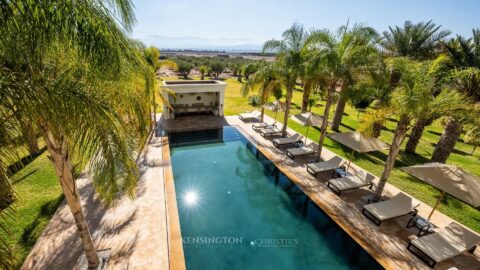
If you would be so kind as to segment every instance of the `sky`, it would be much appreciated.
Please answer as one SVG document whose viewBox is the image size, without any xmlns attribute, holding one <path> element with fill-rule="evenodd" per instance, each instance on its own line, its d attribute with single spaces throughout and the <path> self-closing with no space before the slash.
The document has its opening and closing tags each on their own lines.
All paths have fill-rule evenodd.
<svg viewBox="0 0 480 270">
<path fill-rule="evenodd" d="M 307 29 L 326 29 L 334 30 L 347 22 L 367 24 L 381 32 L 387 30 L 389 26 L 402 25 L 407 20 L 415 22 L 432 20 L 454 34 L 470 37 L 472 28 L 480 27 L 480 0 L 343 0 L 339 1 L 329 0 L 235 0 L 204 0 L 200 1 L 186 0 L 133 0 L 137 22 L 132 34 L 134 38 L 141 40 L 148 45 L 153 45 L 163 49 L 168 48 L 241 49 L 255 49 L 260 48 L 264 41 L 274 38 L 279 39 L 283 31 L 295 23 L 303 24 Z"/>
</svg>

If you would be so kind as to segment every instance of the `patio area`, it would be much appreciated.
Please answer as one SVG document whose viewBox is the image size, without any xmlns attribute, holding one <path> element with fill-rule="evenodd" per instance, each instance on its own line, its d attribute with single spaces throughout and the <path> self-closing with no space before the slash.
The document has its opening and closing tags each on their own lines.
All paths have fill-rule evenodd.
<svg viewBox="0 0 480 270">
<path fill-rule="evenodd" d="M 137 196 L 132 200 L 124 198 L 116 207 L 107 209 L 99 204 L 87 175 L 77 181 L 86 215 L 97 249 L 111 248 L 109 269 L 175 269 L 172 256 L 169 252 L 169 228 L 178 232 L 179 228 L 171 228 L 167 221 L 167 204 L 165 183 L 170 180 L 168 158 L 164 156 L 162 138 L 154 136 L 147 147 L 143 160 L 140 165 L 142 176 L 138 185 Z M 292 160 L 284 155 L 285 148 L 277 149 L 271 142 L 252 130 L 251 124 L 242 122 L 236 116 L 226 117 L 182 117 L 175 119 L 180 121 L 163 122 L 159 123 L 159 130 L 190 130 L 219 127 L 225 125 L 235 126 L 256 145 L 258 149 L 295 183 L 325 212 L 378 261 L 387 269 L 430 269 L 407 249 L 409 236 L 416 235 L 417 230 L 413 228 L 407 229 L 406 225 L 410 217 L 406 216 L 382 223 L 379 228 L 361 214 L 361 209 L 365 203 L 361 197 L 371 192 L 367 188 L 342 193 L 339 197 L 326 187 L 325 183 L 331 174 L 320 175 L 315 178 L 306 171 L 305 164 L 310 158 Z M 77 260 L 82 251 L 75 225 L 67 206 L 64 202 L 59 208 L 23 265 L 22 269 L 75 269 Z M 434 269 L 448 269 L 454 266 L 460 269 L 478 269 L 480 253 L 478 248 L 474 255 L 464 254 L 438 264 Z M 447 225 L 453 220 L 437 211 L 432 218 L 432 222 L 440 228 Z M 418 209 L 421 216 L 427 216 L 432 207 L 422 203 Z M 400 191 L 387 183 L 385 193 L 389 198 Z M 334 153 L 324 148 L 321 157 L 325 160 L 333 157 Z M 362 170 L 352 163 L 350 170 Z"/>
</svg>

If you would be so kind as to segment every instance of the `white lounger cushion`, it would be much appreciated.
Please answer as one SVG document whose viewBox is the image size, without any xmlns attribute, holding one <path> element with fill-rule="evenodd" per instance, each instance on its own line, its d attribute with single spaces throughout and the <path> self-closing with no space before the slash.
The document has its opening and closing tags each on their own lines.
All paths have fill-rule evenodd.
<svg viewBox="0 0 480 270">
<path fill-rule="evenodd" d="M 364 208 L 379 220 L 382 221 L 397 217 L 408 214 L 414 209 L 420 205 L 420 203 L 411 197 L 407 195 L 401 192 L 389 200 L 383 201 L 376 203 L 365 205 Z"/>
<path fill-rule="evenodd" d="M 256 123 L 252 124 L 252 128 L 263 128 L 269 125 L 265 124 L 267 123 L 262 122 L 260 123 Z"/>
<path fill-rule="evenodd" d="M 243 119 L 249 119 L 258 118 L 261 114 L 262 113 L 256 110 L 252 112 L 248 112 L 240 114 L 239 113 L 239 117 Z"/>
<path fill-rule="evenodd" d="M 307 146 L 303 146 L 298 148 L 289 148 L 287 151 L 294 156 L 305 155 L 312 154 L 316 152 L 316 149 L 312 148 L 312 144 L 311 144 Z M 315 147 L 314 145 L 313 147 Z"/>
<path fill-rule="evenodd" d="M 334 170 L 340 167 L 340 166 L 343 162 L 342 158 L 338 156 L 334 156 L 334 157 L 326 161 L 307 164 L 307 168 L 308 166 L 313 172 L 317 173 Z"/>
<path fill-rule="evenodd" d="M 297 133 L 289 137 L 283 138 L 277 138 L 273 140 L 273 142 L 279 145 L 284 144 L 289 144 L 297 142 L 302 140 L 303 138 L 303 136 L 302 136 Z"/>
<path fill-rule="evenodd" d="M 256 130 L 254 131 L 259 131 L 264 128 L 270 128 L 274 127 L 274 123 L 270 124 L 268 123 L 262 122 L 260 123 L 256 123 L 252 124 L 252 129 Z"/>
<path fill-rule="evenodd" d="M 260 131 L 261 134 L 274 134 L 281 133 L 282 131 L 276 127 L 274 126 L 272 127 L 270 127 L 262 129 Z"/>
<path fill-rule="evenodd" d="M 331 185 L 335 186 L 338 190 L 342 191 L 361 187 L 366 186 L 372 183 L 372 181 L 376 178 L 372 175 L 361 171 L 357 175 L 331 179 L 328 181 Z"/>
<path fill-rule="evenodd" d="M 480 241 L 480 236 L 456 223 L 452 222 L 446 227 L 432 234 L 428 235 L 412 240 L 412 244 L 437 262 L 443 261 L 460 254 L 472 248 L 476 243 Z"/>
</svg>

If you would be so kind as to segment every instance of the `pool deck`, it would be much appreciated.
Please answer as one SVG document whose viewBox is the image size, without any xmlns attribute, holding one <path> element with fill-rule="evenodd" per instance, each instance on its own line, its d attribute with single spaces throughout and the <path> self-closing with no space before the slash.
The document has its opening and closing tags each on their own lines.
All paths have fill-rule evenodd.
<svg viewBox="0 0 480 270">
<path fill-rule="evenodd" d="M 111 254 L 108 269 L 133 269 L 137 270 L 150 269 L 169 269 L 168 238 L 167 228 L 164 178 L 165 168 L 169 164 L 164 164 L 162 158 L 163 152 L 161 138 L 153 137 L 149 143 L 139 166 L 141 175 L 138 185 L 135 199 L 123 198 L 115 207 L 107 208 L 101 205 L 94 193 L 90 178 L 86 175 L 77 180 L 84 211 L 97 250 L 111 248 Z M 77 260 L 82 253 L 82 247 L 73 218 L 68 207 L 64 201 L 57 210 L 24 263 L 21 269 L 77 269 Z"/>
<path fill-rule="evenodd" d="M 138 184 L 137 195 L 134 199 L 123 198 L 115 207 L 107 208 L 101 205 L 94 194 L 90 178 L 86 175 L 77 180 L 86 217 L 97 249 L 111 248 L 111 255 L 108 269 L 185 269 L 180 231 L 176 209 L 167 140 L 154 136 L 148 145 L 140 164 L 141 178 Z M 179 131 L 219 127 L 225 125 L 235 126 L 256 145 L 259 150 L 271 160 L 338 224 L 387 269 L 431 269 L 406 249 L 410 235 L 416 235 L 417 230 L 404 228 L 410 217 L 403 217 L 384 222 L 379 228 L 361 214 L 361 209 L 365 203 L 361 197 L 372 192 L 366 189 L 343 192 L 339 197 L 324 185 L 328 176 L 320 176 L 316 179 L 305 171 L 305 162 L 309 159 L 299 159 L 294 161 L 285 156 L 284 149 L 276 149 L 270 141 L 262 137 L 251 129 L 251 124 L 242 122 L 235 116 L 222 118 L 216 117 L 195 116 L 168 123 L 161 122 L 161 128 Z M 82 252 L 81 244 L 68 206 L 63 202 L 49 223 L 24 263 L 21 269 L 76 269 L 77 260 Z M 454 265 L 459 269 L 479 269 L 480 261 L 480 247 L 474 255 L 466 253 L 437 264 L 436 269 L 448 269 Z M 446 226 L 453 220 L 437 211 L 432 218 L 433 223 L 440 227 Z M 389 197 L 399 192 L 397 188 L 387 183 L 385 194 Z M 423 203 L 419 208 L 419 215 L 426 216 L 432 208 Z M 327 159 L 336 154 L 324 148 L 322 158 Z M 356 165 L 352 164 L 352 170 L 361 170 Z"/>
</svg>

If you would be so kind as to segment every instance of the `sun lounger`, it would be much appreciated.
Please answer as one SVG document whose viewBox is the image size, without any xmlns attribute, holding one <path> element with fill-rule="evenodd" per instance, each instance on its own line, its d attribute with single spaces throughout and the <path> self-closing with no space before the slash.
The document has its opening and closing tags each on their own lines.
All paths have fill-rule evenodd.
<svg viewBox="0 0 480 270">
<path fill-rule="evenodd" d="M 278 148 L 283 145 L 293 144 L 300 143 L 302 142 L 303 136 L 302 136 L 297 133 L 293 135 L 285 138 L 275 138 L 272 142 L 274 146 Z"/>
<path fill-rule="evenodd" d="M 259 130 L 260 135 L 264 137 L 269 136 L 277 135 L 282 134 L 282 131 L 278 128 L 276 126 L 272 126 L 274 127 L 264 128 Z"/>
<path fill-rule="evenodd" d="M 286 155 L 292 159 L 299 156 L 315 154 L 318 150 L 318 145 L 311 143 L 311 144 L 297 148 L 291 148 L 287 149 L 286 154 Z"/>
<path fill-rule="evenodd" d="M 339 178 L 330 179 L 327 183 L 327 187 L 328 187 L 338 195 L 340 195 L 342 191 L 344 191 L 361 188 L 362 187 L 367 187 L 367 186 L 371 189 L 373 186 L 373 181 L 376 177 L 367 172 L 359 171 L 356 175 L 343 177 Z"/>
<path fill-rule="evenodd" d="M 194 103 L 191 105 L 191 109 L 192 108 L 197 112 L 205 111 L 206 107 L 205 109 L 205 104 L 203 103 Z"/>
<path fill-rule="evenodd" d="M 478 242 L 480 242 L 480 236 L 464 227 L 454 222 L 452 222 L 447 226 L 434 233 L 418 238 L 414 237 L 407 246 L 408 251 L 409 250 L 431 267 L 434 267 L 436 263 L 452 258 L 466 251 L 473 253 Z"/>
<path fill-rule="evenodd" d="M 266 128 L 271 128 L 275 126 L 275 124 L 270 124 L 263 122 L 259 123 L 256 123 L 252 124 L 252 129 L 257 132 L 259 132 L 261 129 Z"/>
<path fill-rule="evenodd" d="M 402 216 L 410 214 L 416 215 L 417 211 L 417 207 L 421 204 L 419 202 L 404 193 L 400 192 L 395 196 L 388 200 L 370 204 L 364 206 L 362 211 L 362 215 L 363 214 L 378 226 L 380 226 L 381 222 L 384 221 Z"/>
<path fill-rule="evenodd" d="M 311 174 L 316 177 L 318 173 L 326 172 L 328 171 L 332 171 L 338 168 L 340 168 L 340 166 L 343 162 L 342 158 L 338 156 L 336 156 L 324 162 L 318 162 L 307 164 L 307 171 Z"/>
<path fill-rule="evenodd" d="M 255 111 L 243 113 L 238 115 L 239 119 L 243 121 L 247 121 L 258 120 L 261 115 L 261 112 L 254 110 Z"/>
<path fill-rule="evenodd" d="M 181 111 L 185 111 L 185 104 L 173 104 L 171 105 L 174 112 L 176 113 L 180 113 Z"/>
</svg>

